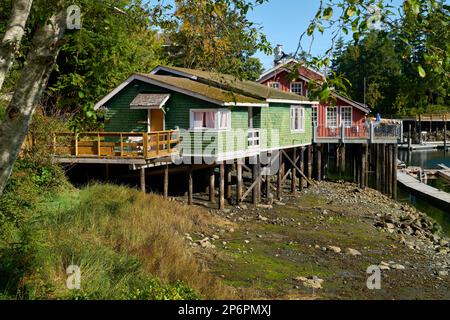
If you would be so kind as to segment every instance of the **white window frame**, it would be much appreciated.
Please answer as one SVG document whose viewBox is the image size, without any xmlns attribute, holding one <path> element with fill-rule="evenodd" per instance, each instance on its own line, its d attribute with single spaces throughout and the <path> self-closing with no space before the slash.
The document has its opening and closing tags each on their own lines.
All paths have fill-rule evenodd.
<svg viewBox="0 0 450 320">
<path fill-rule="evenodd" d="M 340 109 L 340 121 L 342 126 L 343 124 L 345 128 L 350 128 L 352 127 L 353 117 L 353 108 L 350 106 L 341 106 Z M 343 110 L 347 110 L 350 109 L 350 116 L 349 123 L 347 122 L 346 124 L 346 119 L 343 118 Z"/>
<path fill-rule="evenodd" d="M 312 120 L 312 124 L 314 127 L 318 127 L 319 117 L 319 106 L 317 105 L 313 105 L 312 108 L 311 118 Z M 314 117 L 314 111 L 315 113 L 315 120 Z"/>
<path fill-rule="evenodd" d="M 291 82 L 290 85 L 290 92 L 298 95 L 302 95 L 303 93 L 303 83 L 301 82 Z M 300 92 L 294 92 L 292 87 L 296 85 L 300 85 Z"/>
<path fill-rule="evenodd" d="M 196 130 L 201 131 L 208 130 L 223 131 L 227 131 L 231 129 L 231 110 L 227 109 L 190 109 L 190 130 Z M 215 114 L 215 123 L 214 128 L 194 128 L 194 113 L 197 112 L 214 112 Z M 220 120 L 221 114 L 226 114 L 227 118 L 227 127 L 220 127 Z"/>
<path fill-rule="evenodd" d="M 305 108 L 302 106 L 298 106 L 295 105 L 291 106 L 290 114 L 291 132 L 296 133 L 301 133 L 305 132 Z M 295 129 L 295 117 L 298 117 L 298 123 L 299 127 Z"/>
<path fill-rule="evenodd" d="M 272 81 L 268 83 L 268 86 L 275 89 L 280 89 L 281 87 L 281 86 L 280 82 L 276 81 Z M 274 86 L 275 84 L 276 86 L 276 87 Z"/>
<path fill-rule="evenodd" d="M 325 107 L 325 114 L 326 128 L 337 128 L 339 124 L 338 121 L 338 107 L 336 106 Z M 336 125 L 334 126 L 329 125 L 328 113 L 329 109 L 334 109 L 335 111 Z"/>
</svg>

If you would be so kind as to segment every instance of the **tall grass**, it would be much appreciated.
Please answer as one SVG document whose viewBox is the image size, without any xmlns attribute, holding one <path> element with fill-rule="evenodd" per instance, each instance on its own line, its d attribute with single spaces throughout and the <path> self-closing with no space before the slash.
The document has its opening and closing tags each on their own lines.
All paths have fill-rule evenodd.
<svg viewBox="0 0 450 320">
<path fill-rule="evenodd" d="M 214 222 L 212 217 L 206 214 L 204 209 L 183 206 L 173 202 L 168 202 L 155 195 L 146 195 L 130 188 L 108 185 L 92 185 L 77 193 L 65 196 L 47 204 L 40 210 L 45 213 L 41 218 L 40 227 L 34 229 L 33 242 L 34 251 L 28 268 L 19 282 L 19 296 L 23 298 L 36 299 L 77 298 L 100 299 L 163 299 L 232 298 L 232 292 L 213 276 L 204 271 L 201 263 L 184 240 L 184 233 L 193 231 L 208 232 L 209 224 Z M 81 270 L 81 290 L 73 291 L 66 288 L 66 268 L 70 265 L 78 265 Z"/>
</svg>

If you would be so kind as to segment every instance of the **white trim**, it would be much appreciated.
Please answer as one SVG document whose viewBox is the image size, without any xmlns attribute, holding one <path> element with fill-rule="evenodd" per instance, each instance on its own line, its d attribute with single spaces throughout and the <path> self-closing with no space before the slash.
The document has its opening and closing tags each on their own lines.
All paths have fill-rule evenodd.
<svg viewBox="0 0 450 320">
<path fill-rule="evenodd" d="M 351 128 L 353 123 L 353 107 L 351 106 L 340 106 L 339 109 L 340 124 L 341 126 L 344 125 L 346 129 L 347 128 Z M 348 126 L 346 126 L 343 120 L 342 115 L 342 110 L 344 109 L 350 109 L 350 125 Z"/>
<path fill-rule="evenodd" d="M 365 105 L 360 104 L 357 102 L 343 96 L 335 92 L 331 92 L 332 95 L 337 98 L 342 100 L 347 103 L 348 103 L 352 106 L 357 108 L 363 111 L 367 114 L 371 112 L 370 108 L 363 106 Z"/>
<path fill-rule="evenodd" d="M 269 104 L 267 103 L 241 103 L 231 102 L 227 102 L 222 105 L 229 107 L 229 106 L 234 107 L 269 107 Z"/>
<path fill-rule="evenodd" d="M 303 96 L 303 82 L 299 81 L 293 81 L 291 82 L 290 83 L 290 92 L 297 95 Z M 300 84 L 300 91 L 299 93 L 293 92 L 293 88 L 292 90 L 293 85 L 297 85 Z"/>
<path fill-rule="evenodd" d="M 192 108 L 194 109 L 189 109 L 189 117 L 190 121 L 189 126 L 189 131 L 195 132 L 196 131 L 203 131 L 208 130 L 209 132 L 213 132 L 218 131 L 216 132 L 230 131 L 232 127 L 231 124 L 231 111 L 228 109 L 211 109 L 213 108 L 204 109 Z M 194 113 L 197 112 L 214 112 L 215 114 L 215 127 L 213 128 L 194 128 Z M 228 125 L 227 128 L 220 128 L 220 123 L 219 114 L 226 112 Z"/>
<path fill-rule="evenodd" d="M 336 106 L 325 106 L 325 128 L 338 128 L 339 126 L 339 108 Z M 336 126 L 328 126 L 328 109 L 332 109 L 332 108 L 336 109 Z"/>
<path fill-rule="evenodd" d="M 266 101 L 269 103 L 280 103 L 293 104 L 297 104 L 301 105 L 302 104 L 306 105 L 319 104 L 319 102 L 317 101 L 302 101 L 296 100 L 278 99 L 267 99 Z"/>
<path fill-rule="evenodd" d="M 160 109 L 152 108 L 154 109 L 149 108 L 148 111 L 148 133 L 152 132 L 151 131 L 151 110 L 162 110 Z M 166 129 L 165 113 L 163 111 L 163 131 L 167 130 Z"/>
<path fill-rule="evenodd" d="M 305 131 L 305 123 L 306 125 L 305 116 L 305 109 L 303 106 L 293 105 L 292 105 L 290 109 L 290 125 L 291 133 L 304 133 Z M 294 110 L 298 110 L 297 112 L 301 111 L 300 115 L 298 116 L 299 124 L 298 122 L 299 128 L 295 129 L 294 123 L 295 119 Z"/>
<path fill-rule="evenodd" d="M 318 127 L 319 123 L 319 109 L 320 109 L 319 105 L 314 105 L 310 108 L 312 109 L 311 114 L 312 125 L 315 127 Z M 314 123 L 313 113 L 315 108 L 316 112 L 316 123 Z"/>
<path fill-rule="evenodd" d="M 234 102 L 225 102 L 213 99 L 200 94 L 177 87 L 147 77 L 143 75 L 134 74 L 126 80 L 107 95 L 94 105 L 94 109 L 96 110 L 101 107 L 133 81 L 137 80 L 164 88 L 170 90 L 191 96 L 223 107 L 230 103 L 235 104 Z M 254 106 L 259 105 L 263 107 L 268 105 L 264 103 L 252 105 Z M 240 103 L 236 103 L 236 106 L 240 106 Z M 248 103 L 242 103 L 244 105 Z"/>
<path fill-rule="evenodd" d="M 169 67 L 161 66 L 157 66 L 157 67 L 153 69 L 150 73 L 156 75 L 159 71 L 163 71 L 184 77 L 194 80 L 197 80 L 197 76 L 183 72 L 183 71 L 176 70 Z"/>
<path fill-rule="evenodd" d="M 267 83 L 267 86 L 270 88 L 274 89 L 281 90 L 281 83 L 278 81 L 271 81 Z M 277 84 L 277 87 L 275 87 L 272 85 Z"/>
</svg>

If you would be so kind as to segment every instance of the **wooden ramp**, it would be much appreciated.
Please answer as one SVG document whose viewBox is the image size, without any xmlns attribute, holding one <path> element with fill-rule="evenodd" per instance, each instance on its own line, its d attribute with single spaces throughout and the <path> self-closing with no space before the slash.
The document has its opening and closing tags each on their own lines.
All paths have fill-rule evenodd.
<svg viewBox="0 0 450 320">
<path fill-rule="evenodd" d="M 413 193 L 420 197 L 427 199 L 436 203 L 439 208 L 450 213 L 450 193 L 448 193 L 422 183 L 413 177 L 402 171 L 398 169 L 397 174 L 397 181 Z"/>
</svg>

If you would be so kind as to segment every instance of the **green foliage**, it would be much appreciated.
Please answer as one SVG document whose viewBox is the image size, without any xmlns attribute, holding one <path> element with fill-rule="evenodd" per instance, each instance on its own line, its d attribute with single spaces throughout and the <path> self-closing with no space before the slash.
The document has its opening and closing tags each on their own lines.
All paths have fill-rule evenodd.
<svg viewBox="0 0 450 320">
<path fill-rule="evenodd" d="M 76 117 L 71 121 L 71 130 L 79 128 L 82 130 L 97 129 L 91 125 L 97 121 L 97 115 L 93 107 L 96 102 L 134 72 L 148 72 L 161 62 L 161 44 L 157 37 L 156 32 L 152 30 L 157 18 L 151 8 L 138 1 L 129 0 L 118 3 L 114 2 L 114 6 L 123 11 L 125 15 L 112 8 L 108 2 L 93 2 L 89 0 L 77 2 L 83 14 L 81 30 L 67 33 L 57 61 L 57 67 L 52 75 L 47 92 L 47 105 L 55 105 L 67 112 L 76 113 Z"/>
<path fill-rule="evenodd" d="M 234 75 L 240 78 L 255 80 L 262 73 L 262 66 L 258 59 L 251 57 L 258 49 L 270 54 L 271 50 L 270 45 L 260 29 L 247 19 L 247 14 L 257 4 L 261 4 L 267 0 L 260 0 L 256 1 L 250 0 L 203 0 L 199 1 L 187 0 L 176 0 L 176 9 L 172 23 L 172 29 L 167 31 L 167 35 L 172 45 L 169 48 L 170 62 L 175 65 L 190 68 L 196 68 L 220 72 Z"/>
<path fill-rule="evenodd" d="M 342 1 L 325 0 L 320 2 L 319 9 L 300 39 L 300 45 L 304 34 L 310 37 L 313 42 L 315 32 L 323 33 L 325 29 L 333 29 L 331 45 L 323 57 L 318 57 L 308 62 L 319 68 L 327 66 L 325 60 L 334 57 L 333 71 L 341 73 L 350 80 L 353 86 L 349 93 L 355 99 L 363 101 L 364 90 L 362 89 L 364 76 L 368 81 L 367 103 L 377 111 L 390 113 L 399 112 L 404 113 L 414 109 L 423 109 L 430 104 L 449 105 L 450 63 L 450 48 L 449 7 L 443 0 L 404 0 L 403 5 L 396 9 L 390 0 L 362 0 Z M 353 36 L 353 40 L 343 52 L 343 41 L 338 39 L 344 34 Z M 326 87 L 336 87 L 333 73 L 322 89 L 326 91 Z"/>
</svg>

